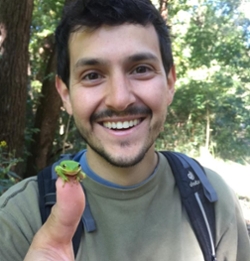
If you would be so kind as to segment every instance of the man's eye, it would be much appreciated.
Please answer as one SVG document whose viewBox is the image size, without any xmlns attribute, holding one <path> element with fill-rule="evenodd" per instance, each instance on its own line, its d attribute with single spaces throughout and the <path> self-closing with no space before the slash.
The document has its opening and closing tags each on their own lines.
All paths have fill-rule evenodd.
<svg viewBox="0 0 250 261">
<path fill-rule="evenodd" d="M 149 69 L 151 68 L 149 68 L 145 66 L 138 66 L 138 67 L 134 69 L 132 73 L 140 74 L 145 73 L 151 70 Z"/>
<path fill-rule="evenodd" d="M 101 77 L 98 73 L 94 72 L 90 72 L 92 73 L 89 73 L 83 77 L 83 80 L 95 80 L 101 78 Z"/>
</svg>

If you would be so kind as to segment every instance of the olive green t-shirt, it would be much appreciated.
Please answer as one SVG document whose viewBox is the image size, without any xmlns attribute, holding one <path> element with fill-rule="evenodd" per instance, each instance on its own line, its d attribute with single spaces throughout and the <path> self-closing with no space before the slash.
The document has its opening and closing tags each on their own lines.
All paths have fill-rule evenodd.
<svg viewBox="0 0 250 261">
<path fill-rule="evenodd" d="M 166 158 L 159 153 L 159 165 L 153 175 L 144 183 L 138 187 L 126 190 L 108 187 L 88 178 L 83 181 L 90 208 L 96 224 L 96 231 L 88 233 L 85 229 L 81 242 L 76 261 L 156 261 L 204 261 L 199 245 L 190 225 L 186 212 L 181 203 L 179 193 L 172 173 Z M 0 199 L 0 261 L 19 261 L 23 260 L 35 233 L 42 226 L 38 204 L 38 192 L 36 176 L 25 180 L 8 190 Z M 250 261 L 250 245 L 245 225 L 236 197 L 220 177 L 212 171 L 207 170 L 208 177 L 218 194 L 219 199 L 215 206 L 216 216 L 216 249 L 218 260 L 237 261 Z"/>
</svg>

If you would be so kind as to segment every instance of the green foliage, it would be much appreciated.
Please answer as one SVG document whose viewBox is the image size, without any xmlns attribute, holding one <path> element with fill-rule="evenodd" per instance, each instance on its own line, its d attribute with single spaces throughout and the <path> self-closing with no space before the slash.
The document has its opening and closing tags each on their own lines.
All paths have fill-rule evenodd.
<svg viewBox="0 0 250 261">
<path fill-rule="evenodd" d="M 52 150 L 50 161 L 51 163 L 55 161 L 61 154 L 70 153 L 75 153 L 80 150 L 86 148 L 86 144 L 84 140 L 82 138 L 74 123 L 74 121 L 72 117 L 67 114 L 65 110 L 61 110 L 60 116 L 58 122 L 58 127 L 56 132 Z"/>
<path fill-rule="evenodd" d="M 16 158 L 14 154 L 15 153 L 11 153 L 7 152 L 7 145 L 5 141 L 1 141 L 0 144 L 0 196 L 4 192 L 10 187 L 21 179 L 17 174 L 12 171 L 12 168 L 18 163 L 22 161 L 20 158 Z"/>
<path fill-rule="evenodd" d="M 34 7 L 32 24 L 31 29 L 31 39 L 29 49 L 30 53 L 31 71 L 31 83 L 32 89 L 30 90 L 36 92 L 40 90 L 42 82 L 47 75 L 45 75 L 45 67 L 50 56 L 47 54 L 51 52 L 51 48 L 54 42 L 54 32 L 61 16 L 62 9 L 64 4 L 63 0 L 58 1 L 46 0 L 34 0 Z"/>
<path fill-rule="evenodd" d="M 249 68 L 250 46 L 250 20 L 239 10 L 245 10 L 240 7 L 245 2 L 228 0 L 218 1 L 202 0 L 198 1 L 182 1 L 182 10 L 177 3 L 172 3 L 169 14 L 173 37 L 173 50 L 177 72 L 178 82 L 177 80 L 175 99 L 170 109 L 164 133 L 159 138 L 157 145 L 162 148 L 178 150 L 195 155 L 199 152 L 199 148 L 203 146 L 208 142 L 210 151 L 219 157 L 242 162 L 250 159 L 250 137 L 249 133 L 250 113 L 250 72 Z M 210 127 L 210 133 L 205 132 Z"/>
<path fill-rule="evenodd" d="M 51 0 L 34 0 L 34 6 L 32 23 L 31 28 L 31 36 L 29 48 L 30 58 L 30 83 L 28 87 L 28 93 L 26 123 L 25 139 L 26 143 L 26 148 L 30 147 L 31 142 L 35 142 L 32 139 L 32 134 L 36 133 L 40 130 L 34 128 L 34 117 L 37 110 L 42 93 L 41 92 L 41 88 L 44 80 L 50 77 L 54 78 L 56 73 L 57 72 L 47 75 L 46 72 L 46 68 L 51 54 L 54 47 L 54 32 L 61 16 L 63 5 L 64 7 L 65 0 L 59 0 L 55 1 Z M 55 136 L 55 144 L 60 143 L 57 139 L 61 137 Z M 25 155 L 26 157 L 30 154 L 27 148 Z"/>
</svg>

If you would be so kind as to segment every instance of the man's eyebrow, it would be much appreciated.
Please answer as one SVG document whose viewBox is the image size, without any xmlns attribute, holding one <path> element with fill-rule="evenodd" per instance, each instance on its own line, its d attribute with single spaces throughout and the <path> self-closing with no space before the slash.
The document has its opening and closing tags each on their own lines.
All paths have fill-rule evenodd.
<svg viewBox="0 0 250 261">
<path fill-rule="evenodd" d="M 155 55 L 151 53 L 146 52 L 144 53 L 137 53 L 128 57 L 128 60 L 134 62 L 146 60 L 153 60 L 157 61 L 158 59 L 159 58 Z"/>
<path fill-rule="evenodd" d="M 88 66 L 97 65 L 107 65 L 107 62 L 101 59 L 93 58 L 82 58 L 80 59 L 76 62 L 76 63 L 74 67 L 74 69 L 76 69 L 80 67 Z"/>
</svg>

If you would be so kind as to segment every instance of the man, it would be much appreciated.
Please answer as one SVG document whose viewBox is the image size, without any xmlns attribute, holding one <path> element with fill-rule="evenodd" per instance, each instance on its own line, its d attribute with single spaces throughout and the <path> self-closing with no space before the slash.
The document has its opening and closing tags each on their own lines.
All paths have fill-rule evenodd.
<svg viewBox="0 0 250 261">
<path fill-rule="evenodd" d="M 62 20 L 56 32 L 56 40 L 58 51 L 58 72 L 56 86 L 67 112 L 73 116 L 77 127 L 83 138 L 87 143 L 87 150 L 81 152 L 80 163 L 87 176 L 83 181 L 84 193 L 80 184 L 72 180 L 64 184 L 60 177 L 57 181 L 57 201 L 47 221 L 42 227 L 38 203 L 37 181 L 35 177 L 22 181 L 5 193 L 1 199 L 0 227 L 0 256 L 2 261 L 15 260 L 75 260 L 71 241 L 85 207 L 85 196 L 87 197 L 95 223 L 94 231 L 85 228 L 76 260 L 107 261 L 149 260 L 198 261 L 204 260 L 201 249 L 192 229 L 186 213 L 182 206 L 178 190 L 167 160 L 163 155 L 155 151 L 154 143 L 163 127 L 167 112 L 167 108 L 171 103 L 174 95 L 175 71 L 172 58 L 168 29 L 161 17 L 149 0 L 95 0 L 85 1 L 79 0 L 66 9 Z M 250 261 L 250 247 L 245 225 L 235 195 L 213 171 L 207 170 L 208 177 L 218 194 L 219 200 L 215 205 L 216 217 L 216 252 L 218 260 L 236 261 Z"/>
</svg>

